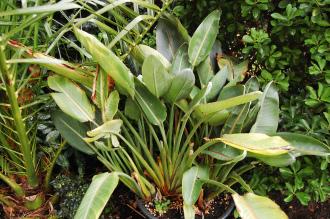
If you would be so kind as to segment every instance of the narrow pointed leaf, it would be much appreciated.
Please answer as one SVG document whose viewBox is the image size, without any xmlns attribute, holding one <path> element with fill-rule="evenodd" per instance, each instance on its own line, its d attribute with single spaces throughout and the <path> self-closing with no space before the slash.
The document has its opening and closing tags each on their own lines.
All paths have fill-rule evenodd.
<svg viewBox="0 0 330 219">
<path fill-rule="evenodd" d="M 118 184 L 119 178 L 116 173 L 103 173 L 93 177 L 93 180 L 86 193 L 75 215 L 74 219 L 98 219 L 100 216 L 104 208 Z"/>
<path fill-rule="evenodd" d="M 210 103 L 202 104 L 196 107 L 196 113 L 201 117 L 206 116 L 213 113 L 236 106 L 253 101 L 257 99 L 261 96 L 262 92 L 256 91 L 257 92 L 253 92 L 235 97 L 221 101 L 214 102 Z"/>
<path fill-rule="evenodd" d="M 84 91 L 79 87 L 68 79 L 60 76 L 50 76 L 48 79 L 48 83 L 49 87 L 58 93 L 51 93 L 51 95 L 57 104 L 61 109 L 64 112 L 76 119 L 80 121 L 80 122 L 93 121 L 95 114 L 93 105 L 89 101 Z"/>
<path fill-rule="evenodd" d="M 74 32 L 77 38 L 92 56 L 95 61 L 106 71 L 106 73 L 110 75 L 117 85 L 124 89 L 126 93 L 128 93 L 132 98 L 134 95 L 134 82 L 133 75 L 121 60 L 110 50 L 97 39 L 94 36 L 76 28 Z"/>
<path fill-rule="evenodd" d="M 188 51 L 190 63 L 194 66 L 196 66 L 200 64 L 210 53 L 212 49 L 214 43 L 216 39 L 219 28 L 220 13 L 219 10 L 215 10 L 207 16 L 199 26 L 193 35 L 189 43 L 189 46 Z"/>
<path fill-rule="evenodd" d="M 286 215 L 275 202 L 266 197 L 256 195 L 252 193 L 248 193 L 243 196 L 237 195 L 239 194 L 232 194 L 237 209 L 239 214 L 242 218 L 243 219 L 265 219 L 263 218 L 272 219 L 289 219 Z"/>
</svg>

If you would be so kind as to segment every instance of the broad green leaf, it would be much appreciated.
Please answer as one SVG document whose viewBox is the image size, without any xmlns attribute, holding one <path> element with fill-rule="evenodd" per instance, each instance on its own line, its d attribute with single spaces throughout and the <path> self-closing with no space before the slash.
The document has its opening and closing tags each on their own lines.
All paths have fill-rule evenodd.
<svg viewBox="0 0 330 219">
<path fill-rule="evenodd" d="M 207 96 L 207 100 L 211 100 L 218 96 L 220 91 L 226 82 L 227 78 L 228 70 L 227 72 L 227 67 L 225 67 L 218 72 L 216 74 L 211 80 L 212 86 L 212 88 L 210 92 Z"/>
<path fill-rule="evenodd" d="M 112 120 L 117 112 L 118 111 L 119 99 L 120 101 L 119 93 L 115 90 L 111 92 L 107 100 L 106 99 L 105 108 L 105 117 L 107 121 Z"/>
<path fill-rule="evenodd" d="M 89 187 L 75 215 L 74 219 L 98 219 L 100 216 L 104 208 L 118 184 L 119 178 L 117 174 L 114 172 L 112 173 L 104 173 L 94 176 L 92 182 Z"/>
<path fill-rule="evenodd" d="M 188 53 L 190 62 L 193 66 L 196 66 L 200 64 L 210 53 L 212 49 L 214 43 L 216 39 L 219 28 L 220 12 L 219 10 L 215 10 L 208 15 L 199 26 L 193 35 L 189 43 Z"/>
<path fill-rule="evenodd" d="M 239 105 L 253 101 L 257 99 L 261 96 L 262 92 L 256 91 L 257 92 L 253 92 L 235 97 L 220 101 L 210 103 L 202 104 L 196 107 L 196 113 L 199 114 L 199 117 L 207 116 L 208 115 L 226 109 Z"/>
<path fill-rule="evenodd" d="M 138 105 L 130 98 L 127 98 L 125 103 L 125 107 L 124 111 L 125 115 L 129 118 L 137 121 L 141 118 L 140 115 L 141 117 L 141 112 Z"/>
<path fill-rule="evenodd" d="M 240 84 L 238 85 L 228 87 L 224 87 L 221 91 L 218 97 L 218 100 L 224 100 L 239 96 L 240 95 L 242 95 L 246 93 L 245 90 L 245 86 Z"/>
<path fill-rule="evenodd" d="M 224 124 L 226 120 L 230 114 L 231 113 L 227 110 L 221 110 L 217 112 L 210 116 L 210 118 L 206 120 L 206 124 L 207 123 L 212 126 L 218 126 Z M 194 116 L 199 119 L 204 119 L 205 117 L 201 114 L 196 113 L 196 111 L 195 110 Z"/>
<path fill-rule="evenodd" d="M 279 98 L 278 93 L 275 87 L 272 82 L 271 82 L 267 84 L 267 85 L 260 100 L 259 101 L 260 109 L 256 119 L 256 121 L 252 127 L 250 132 L 257 133 L 272 134 L 276 133 L 278 125 L 279 119 Z"/>
<path fill-rule="evenodd" d="M 188 55 L 187 50 L 188 52 L 188 46 L 187 44 L 183 44 L 178 50 L 173 60 L 171 68 L 171 74 L 175 75 L 183 70 L 187 68 L 191 68 L 191 64 L 190 64 L 188 59 Z"/>
<path fill-rule="evenodd" d="M 239 134 L 226 134 L 221 137 L 217 139 L 228 145 L 241 150 L 246 150 L 257 154 L 268 155 L 278 155 L 288 153 L 292 148 L 288 142 L 278 136 L 269 136 L 265 134 L 257 133 L 241 133 Z"/>
<path fill-rule="evenodd" d="M 212 67 L 210 58 L 209 56 L 199 64 L 196 68 L 197 73 L 199 78 L 199 80 L 202 86 L 205 86 L 214 76 L 213 68 Z"/>
<path fill-rule="evenodd" d="M 193 206 L 197 200 L 199 196 L 202 189 L 202 187 L 204 183 L 198 179 L 208 179 L 209 177 L 209 171 L 207 167 L 195 166 L 193 167 L 192 167 L 183 174 L 182 183 L 182 194 L 184 202 L 184 213 L 185 219 L 190 219 L 194 218 L 195 214 L 195 211 Z"/>
<path fill-rule="evenodd" d="M 49 4 L 24 8 L 12 10 L 8 10 L 0 12 L 0 17 L 15 15 L 28 14 L 50 13 L 52 12 L 68 10 L 73 9 L 80 8 L 82 7 L 77 4 L 73 3 L 75 1 L 71 0 L 63 0 L 54 4 Z"/>
<path fill-rule="evenodd" d="M 232 147 L 226 145 L 220 142 L 212 146 L 206 150 L 201 153 L 206 154 L 218 160 L 227 161 L 233 161 L 241 159 L 243 157 L 243 153 L 242 151 Z M 244 153 L 244 158 L 246 154 L 247 153 Z"/>
<path fill-rule="evenodd" d="M 169 19 L 168 20 L 168 16 L 165 16 L 160 18 L 157 25 L 156 32 L 156 39 L 157 51 L 158 51 L 163 54 L 166 59 L 171 62 L 176 53 L 178 49 L 182 44 L 186 42 L 184 38 Z"/>
<path fill-rule="evenodd" d="M 116 86 L 120 86 L 122 88 L 132 97 L 134 96 L 134 79 L 133 75 L 120 59 L 110 50 L 97 39 L 94 36 L 76 28 L 74 32 L 77 38 L 92 56 L 95 61 L 107 72 L 115 82 Z"/>
<path fill-rule="evenodd" d="M 106 100 L 108 95 L 109 89 L 107 77 L 108 77 L 107 73 L 101 68 L 96 77 L 96 86 L 95 90 L 96 94 L 95 96 L 92 96 L 92 99 L 102 111 L 105 109 Z"/>
<path fill-rule="evenodd" d="M 181 73 L 176 74 L 172 81 L 170 88 L 167 93 L 165 97 L 170 101 L 173 103 L 180 99 L 187 98 L 192 90 L 195 83 L 195 77 L 191 69 L 185 69 L 180 72 Z"/>
<path fill-rule="evenodd" d="M 301 134 L 284 132 L 279 132 L 281 133 L 276 133 L 276 136 L 279 136 L 288 142 L 293 149 L 294 154 L 296 157 L 306 155 L 326 156 L 330 155 L 330 151 L 329 146 L 312 137 L 305 135 Z"/>
<path fill-rule="evenodd" d="M 198 91 L 198 92 L 193 98 L 189 104 L 189 108 L 191 111 L 195 109 L 194 108 L 204 100 L 205 100 L 205 99 L 207 95 L 210 91 L 212 87 L 212 84 L 210 83 L 202 89 Z"/>
<path fill-rule="evenodd" d="M 92 130 L 87 132 L 87 135 L 91 137 L 93 137 L 104 134 L 119 134 L 122 124 L 122 120 L 117 119 L 115 120 L 111 120 L 106 122 L 100 126 Z"/>
<path fill-rule="evenodd" d="M 145 115 L 149 122 L 155 125 L 159 125 L 163 123 L 165 120 L 167 115 L 165 106 L 161 103 L 159 99 L 154 96 L 142 83 L 137 80 L 136 81 L 136 100 L 142 111 Z"/>
<path fill-rule="evenodd" d="M 48 77 L 48 86 L 54 90 L 58 93 L 51 93 L 51 95 L 61 110 L 81 122 L 92 121 L 94 120 L 95 114 L 93 105 L 90 103 L 84 91 L 78 86 L 69 80 L 69 79 L 56 75 Z"/>
<path fill-rule="evenodd" d="M 182 37 L 185 41 L 185 42 L 189 42 L 190 38 L 190 37 L 186 28 L 182 25 L 180 21 L 177 17 L 170 13 L 165 13 L 167 12 L 163 13 L 163 18 L 165 18 L 173 27 Z"/>
<path fill-rule="evenodd" d="M 266 197 L 256 195 L 252 193 L 248 193 L 243 196 L 241 196 L 238 194 L 233 194 L 232 196 L 234 200 L 237 210 L 242 219 L 266 219 L 264 218 L 271 219 L 289 219 L 286 215 L 275 202 Z"/>
<path fill-rule="evenodd" d="M 143 81 L 148 89 L 153 94 L 158 98 L 162 96 L 167 92 L 171 85 L 171 76 L 167 71 L 161 62 L 155 56 L 151 55 L 145 59 L 145 60 L 142 67 L 142 71 Z"/>
<path fill-rule="evenodd" d="M 166 69 L 170 69 L 171 65 L 169 61 L 160 53 L 156 50 L 146 45 L 140 44 L 133 48 L 132 53 L 131 53 L 135 60 L 142 65 L 144 61 L 148 56 L 152 55 L 156 57 L 163 65 Z"/>
<path fill-rule="evenodd" d="M 94 152 L 88 144 L 83 140 L 86 136 L 88 129 L 87 125 L 76 120 L 61 111 L 57 111 L 53 113 L 52 114 L 52 119 L 54 124 L 56 128 L 60 133 L 61 135 L 71 146 L 80 151 L 87 154 L 94 154 Z"/>
</svg>

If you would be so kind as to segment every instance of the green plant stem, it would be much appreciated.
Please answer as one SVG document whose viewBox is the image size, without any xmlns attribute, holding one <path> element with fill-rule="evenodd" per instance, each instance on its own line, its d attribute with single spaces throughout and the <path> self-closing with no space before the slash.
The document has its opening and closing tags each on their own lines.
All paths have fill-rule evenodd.
<svg viewBox="0 0 330 219">
<path fill-rule="evenodd" d="M 16 127 L 17 134 L 20 141 L 20 150 L 22 151 L 24 163 L 29 184 L 32 188 L 38 186 L 38 181 L 35 170 L 34 165 L 34 161 L 33 156 L 31 152 L 32 151 L 28 139 L 26 130 L 19 107 L 17 98 L 14 85 L 13 76 L 9 72 L 6 61 L 5 52 L 5 42 L 0 38 L 0 72 L 4 80 L 7 95 L 10 103 L 12 115 L 15 123 Z"/>
<path fill-rule="evenodd" d="M 7 184 L 16 194 L 16 195 L 21 197 L 25 195 L 25 193 L 22 187 L 14 181 L 8 177 L 1 173 L 0 174 L 0 180 L 1 180 Z"/>
<path fill-rule="evenodd" d="M 218 182 L 214 180 L 200 179 L 199 180 L 209 184 L 217 186 L 233 194 L 234 194 L 238 193 L 229 187 L 229 186 L 222 183 Z"/>
<path fill-rule="evenodd" d="M 49 184 L 50 180 L 53 170 L 53 169 L 58 158 L 64 147 L 66 143 L 66 141 L 63 141 L 60 145 L 57 151 L 56 152 L 55 156 L 54 156 L 50 165 L 47 171 L 45 179 L 44 186 L 47 189 L 45 190 L 49 190 Z"/>
</svg>

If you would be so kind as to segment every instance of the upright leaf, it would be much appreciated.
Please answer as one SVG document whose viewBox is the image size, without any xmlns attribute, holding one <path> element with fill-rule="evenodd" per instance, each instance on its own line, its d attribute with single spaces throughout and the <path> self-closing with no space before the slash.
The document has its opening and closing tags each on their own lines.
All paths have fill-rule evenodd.
<svg viewBox="0 0 330 219">
<path fill-rule="evenodd" d="M 112 91 L 106 101 L 105 106 L 105 117 L 107 121 L 112 120 L 117 112 L 120 98 L 119 100 L 119 93 L 115 90 L 113 91 Z"/>
<path fill-rule="evenodd" d="M 193 35 L 189 43 L 188 53 L 190 62 L 193 66 L 196 66 L 200 64 L 210 53 L 212 49 L 214 43 L 216 39 L 219 28 L 220 12 L 219 10 L 215 10 L 207 16 L 199 26 Z"/>
<path fill-rule="evenodd" d="M 176 74 L 172 81 L 170 88 L 167 93 L 166 95 L 166 99 L 167 99 L 173 103 L 178 100 L 188 97 L 195 83 L 195 77 L 191 69 L 185 69 L 180 72 L 181 73 Z"/>
<path fill-rule="evenodd" d="M 275 87 L 271 81 L 270 83 L 268 83 L 258 104 L 260 105 L 260 109 L 255 122 L 250 132 L 256 133 L 275 134 L 278 126 L 279 118 L 279 98 L 278 93 Z"/>
<path fill-rule="evenodd" d="M 53 113 L 52 114 L 52 119 L 54 124 L 56 128 L 60 133 L 63 138 L 74 148 L 84 153 L 89 154 L 94 154 L 94 152 L 88 144 L 83 140 L 86 136 L 88 129 L 87 125 L 76 120 L 61 111 L 57 111 Z"/>
<path fill-rule="evenodd" d="M 227 78 L 228 70 L 227 72 L 227 67 L 225 67 L 218 72 L 216 74 L 211 80 L 212 84 L 212 88 L 210 92 L 207 96 L 207 100 L 209 100 L 213 99 L 219 95 L 219 93 L 222 88 L 226 82 Z"/>
<path fill-rule="evenodd" d="M 200 83 L 204 86 L 205 85 L 213 78 L 214 74 L 213 69 L 211 63 L 210 57 L 209 56 L 196 67 L 198 68 L 196 68 Z"/>
<path fill-rule="evenodd" d="M 189 59 L 187 51 L 188 51 L 188 46 L 187 44 L 183 44 L 178 50 L 173 60 L 171 68 L 171 74 L 175 74 L 174 75 L 181 72 L 182 70 L 187 68 L 191 68 L 191 64 L 189 63 Z"/>
<path fill-rule="evenodd" d="M 170 69 L 171 65 L 169 61 L 160 53 L 156 50 L 146 45 L 140 44 L 137 46 L 135 46 L 131 53 L 134 58 L 138 63 L 142 65 L 144 61 L 148 56 L 152 55 L 156 56 L 159 61 L 161 61 L 161 62 L 166 69 Z"/>
<path fill-rule="evenodd" d="M 150 54 L 145 60 L 142 67 L 142 72 L 143 80 L 146 86 L 149 90 L 152 93 L 158 98 L 164 95 L 168 90 L 171 85 L 171 76 L 167 71 L 161 62 L 155 56 L 151 55 Z"/>
<path fill-rule="evenodd" d="M 185 41 L 184 37 L 183 37 L 173 24 L 168 18 L 169 17 L 163 16 L 165 17 L 161 17 L 158 23 L 156 30 L 156 39 L 157 51 L 158 51 L 163 54 L 166 59 L 171 62 L 176 53 L 178 49 Z"/>
<path fill-rule="evenodd" d="M 195 211 L 193 206 L 197 200 L 199 196 L 202 189 L 202 187 L 204 183 L 198 179 L 208 179 L 209 177 L 209 171 L 207 167 L 194 166 L 188 170 L 183 174 L 182 183 L 182 194 L 184 202 L 184 211 L 185 219 L 193 219 L 195 216 Z"/>
<path fill-rule="evenodd" d="M 79 87 L 68 79 L 60 76 L 55 75 L 48 78 L 48 83 L 49 87 L 58 93 L 51 93 L 51 95 L 57 104 L 61 109 L 64 112 L 81 122 L 92 121 L 94 120 L 95 114 L 93 105 L 90 103 L 84 91 Z"/>
<path fill-rule="evenodd" d="M 95 61 L 100 64 L 103 69 L 107 72 L 116 83 L 116 85 L 122 87 L 132 98 L 134 95 L 134 80 L 133 75 L 121 60 L 110 50 L 97 39 L 92 35 L 78 29 L 74 29 L 75 34 L 77 38 L 92 56 Z"/>
<path fill-rule="evenodd" d="M 115 172 L 111 173 L 105 173 L 99 174 L 93 177 L 93 180 L 86 193 L 75 215 L 74 219 L 98 219 L 100 216 L 104 208 L 118 184 L 119 178 L 117 174 Z"/>
<path fill-rule="evenodd" d="M 232 195 L 238 212 L 242 219 L 266 219 L 264 218 L 271 219 L 289 219 L 286 215 L 275 202 L 266 197 L 259 196 L 252 193 L 248 193 L 243 196 L 237 195 L 239 194 L 234 194 Z"/>
</svg>

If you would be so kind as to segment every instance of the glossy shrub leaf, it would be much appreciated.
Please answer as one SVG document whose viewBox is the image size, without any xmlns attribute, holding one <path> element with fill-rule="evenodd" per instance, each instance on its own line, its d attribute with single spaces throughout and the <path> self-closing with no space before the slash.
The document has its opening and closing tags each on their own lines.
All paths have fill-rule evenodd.
<svg viewBox="0 0 330 219">
<path fill-rule="evenodd" d="M 167 100 L 171 101 L 173 103 L 180 99 L 187 98 L 189 95 L 194 86 L 195 82 L 195 77 L 191 69 L 185 69 L 180 72 L 181 73 L 176 74 L 172 81 L 170 88 L 165 96 Z"/>
<path fill-rule="evenodd" d="M 78 86 L 72 82 L 68 79 L 60 76 L 55 75 L 48 78 L 48 86 L 55 91 L 58 91 L 55 93 L 51 93 L 51 95 L 61 110 L 74 118 L 81 122 L 92 121 L 94 120 L 95 114 L 93 105 L 89 101 L 84 91 Z"/>
<path fill-rule="evenodd" d="M 174 75 L 181 72 L 183 69 L 190 68 L 191 70 L 191 65 L 189 62 L 188 55 L 187 50 L 188 52 L 188 46 L 187 44 L 183 44 L 178 50 L 173 60 L 170 73 Z"/>
<path fill-rule="evenodd" d="M 77 38 L 86 49 L 92 56 L 94 61 L 96 61 L 111 77 L 115 82 L 117 87 L 118 86 L 124 89 L 126 93 L 133 97 L 134 95 L 134 80 L 133 75 L 121 60 L 110 50 L 97 39 L 92 35 L 76 28 L 74 32 Z"/>
<path fill-rule="evenodd" d="M 74 219 L 98 219 L 100 216 L 104 208 L 118 184 L 119 178 L 117 174 L 114 172 L 112 173 L 104 173 L 94 176 L 92 182 L 89 187 L 75 215 Z"/>
<path fill-rule="evenodd" d="M 136 81 L 136 100 L 141 109 L 141 110 L 145 115 L 149 122 L 155 125 L 159 125 L 163 122 L 165 121 L 167 115 L 165 106 L 161 103 L 161 101 L 152 94 L 142 83 L 137 80 Z"/>
<path fill-rule="evenodd" d="M 142 71 L 143 81 L 148 89 L 153 94 L 158 98 L 162 96 L 167 92 L 171 85 L 171 76 L 167 71 L 161 62 L 155 56 L 151 55 L 145 59 L 145 60 L 142 67 Z"/>
<path fill-rule="evenodd" d="M 330 155 L 330 151 L 329 147 L 325 144 L 314 138 L 306 135 L 296 133 L 280 132 L 281 133 L 276 133 L 276 136 L 279 136 L 285 140 L 290 144 L 293 149 L 295 156 L 309 155 L 326 156 Z"/>
<path fill-rule="evenodd" d="M 217 139 L 228 145 L 241 150 L 246 150 L 257 154 L 268 155 L 278 155 L 288 153 L 291 148 L 289 143 L 280 137 L 276 136 L 269 136 L 265 134 L 257 133 L 241 133 L 237 134 L 226 134 Z"/>
<path fill-rule="evenodd" d="M 89 154 L 94 154 L 94 152 L 88 144 L 83 140 L 86 136 L 88 129 L 87 125 L 76 120 L 61 111 L 55 111 L 52 115 L 52 119 L 54 124 L 56 128 L 60 133 L 63 138 L 74 148 L 84 153 Z"/>
<path fill-rule="evenodd" d="M 238 194 L 233 194 L 232 196 L 234 200 L 237 210 L 239 214 L 242 219 L 266 219 L 264 218 L 271 219 L 288 219 L 287 215 L 283 212 L 277 204 L 268 198 L 266 197 L 256 195 L 252 193 L 248 193 L 243 196 L 241 196 Z"/>
<path fill-rule="evenodd" d="M 156 39 L 157 51 L 158 51 L 162 54 L 163 54 L 166 59 L 171 62 L 176 53 L 178 49 L 182 44 L 186 42 L 184 38 L 180 33 L 173 23 L 169 20 L 168 16 L 161 17 L 159 21 L 158 22 L 156 30 Z"/>
<path fill-rule="evenodd" d="M 253 101 L 257 99 L 261 96 L 262 92 L 256 91 L 257 92 L 253 92 L 246 94 L 242 95 L 220 101 L 210 103 L 202 104 L 196 107 L 196 113 L 201 117 L 206 116 L 213 113 L 239 105 Z"/>
<path fill-rule="evenodd" d="M 219 28 L 220 12 L 219 10 L 215 10 L 208 15 L 199 26 L 193 35 L 189 43 L 188 53 L 190 62 L 193 66 L 197 66 L 198 65 L 209 55 L 211 51 L 217 35 Z"/>
<path fill-rule="evenodd" d="M 185 219 L 189 219 L 194 218 L 195 214 L 195 210 L 193 206 L 197 200 L 199 196 L 203 186 L 204 182 L 203 182 L 198 179 L 208 179 L 209 177 L 209 171 L 207 167 L 195 166 L 193 167 L 192 167 L 183 174 L 182 183 L 182 194 L 184 202 L 184 215 Z"/>
<path fill-rule="evenodd" d="M 259 111 L 257 116 L 256 121 L 252 127 L 250 132 L 257 133 L 273 134 L 276 133 L 278 125 L 279 119 L 279 97 L 276 88 L 272 82 L 270 82 L 266 86 L 262 96 L 259 101 L 260 110 Z"/>
</svg>

